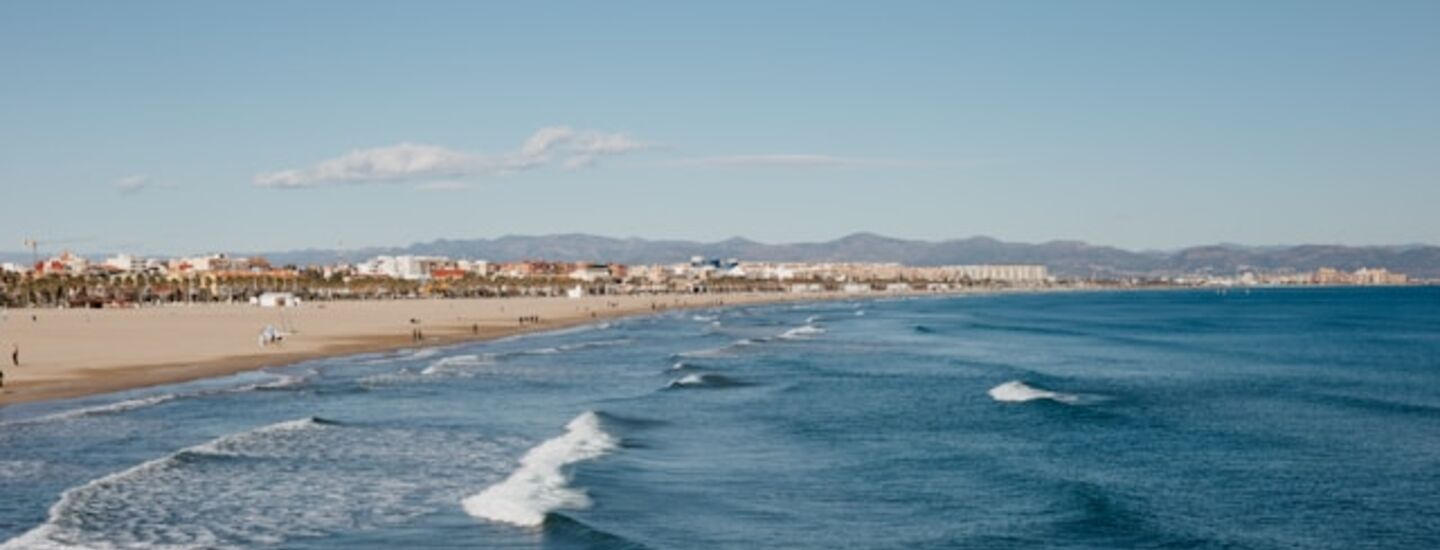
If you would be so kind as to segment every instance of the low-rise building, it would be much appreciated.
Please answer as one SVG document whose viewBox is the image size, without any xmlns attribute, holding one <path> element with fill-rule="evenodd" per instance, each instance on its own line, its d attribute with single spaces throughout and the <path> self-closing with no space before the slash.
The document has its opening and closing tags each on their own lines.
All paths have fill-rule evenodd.
<svg viewBox="0 0 1440 550">
<path fill-rule="evenodd" d="M 257 297 L 251 298 L 252 305 L 269 308 L 278 307 L 296 307 L 300 305 L 301 300 L 292 293 L 286 292 L 266 292 Z"/>
</svg>

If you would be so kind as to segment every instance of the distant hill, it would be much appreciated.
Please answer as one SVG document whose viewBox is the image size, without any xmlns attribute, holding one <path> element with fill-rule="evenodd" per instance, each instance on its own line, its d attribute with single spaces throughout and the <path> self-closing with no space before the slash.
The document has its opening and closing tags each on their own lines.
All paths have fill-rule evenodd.
<svg viewBox="0 0 1440 550">
<path fill-rule="evenodd" d="M 339 250 L 317 249 L 236 254 L 263 255 L 278 265 L 291 264 L 302 265 L 358 261 L 378 255 L 415 254 L 504 261 L 539 259 L 566 261 L 602 261 L 632 264 L 682 262 L 694 256 L 764 261 L 829 261 L 896 262 L 912 265 L 1007 263 L 1042 264 L 1058 275 L 1071 276 L 1169 275 L 1198 273 L 1231 274 L 1248 269 L 1303 272 L 1326 266 L 1350 271 L 1363 267 L 1379 267 L 1423 278 L 1440 278 L 1440 247 L 1427 245 L 1367 246 L 1311 245 L 1258 247 L 1228 244 L 1201 246 L 1169 251 L 1134 251 L 1063 240 L 1035 243 L 1006 242 L 984 236 L 938 241 L 898 239 L 870 233 L 858 233 L 825 242 L 766 244 L 738 237 L 716 242 L 604 237 L 586 234 L 563 234 L 536 236 L 504 236 L 493 239 L 438 240 L 405 246 Z M 28 252 L 0 252 L 0 261 L 29 262 Z"/>
<path fill-rule="evenodd" d="M 1381 267 L 1421 277 L 1440 277 L 1440 247 L 1423 245 L 1365 246 L 1312 245 L 1251 247 L 1226 244 L 1194 247 L 1173 251 L 1133 251 L 1075 241 L 1053 241 L 1035 244 L 1007 242 L 983 236 L 940 241 L 905 240 L 869 233 L 857 233 L 827 242 L 767 244 L 738 237 L 716 242 L 614 238 L 584 234 L 564 234 L 537 236 L 505 236 L 493 239 L 437 240 L 403 247 L 350 250 L 311 250 L 265 253 L 275 263 L 307 264 L 358 260 L 381 254 L 437 255 L 504 261 L 539 259 L 567 261 L 597 260 L 632 264 L 680 262 L 696 256 L 764 261 L 837 261 L 898 262 L 913 265 L 1004 263 L 1043 264 L 1059 275 L 1076 276 L 1151 275 L 1193 273 L 1232 274 L 1245 269 L 1310 271 L 1323 266 L 1349 270 L 1365 267 Z"/>
</svg>

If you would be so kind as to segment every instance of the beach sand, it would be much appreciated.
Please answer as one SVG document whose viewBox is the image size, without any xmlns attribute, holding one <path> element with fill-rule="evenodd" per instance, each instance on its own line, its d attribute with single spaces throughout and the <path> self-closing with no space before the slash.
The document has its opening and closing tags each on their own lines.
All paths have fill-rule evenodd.
<svg viewBox="0 0 1440 550">
<path fill-rule="evenodd" d="M 266 308 L 237 304 L 210 304 L 103 310 L 6 309 L 0 322 L 0 349 L 3 353 L 4 388 L 0 390 L 0 405 L 73 397 L 206 378 L 323 357 L 496 338 L 524 332 L 556 329 L 608 318 L 651 313 L 653 303 L 665 308 L 688 308 L 828 298 L 818 294 L 731 294 L 723 295 L 601 296 L 578 298 L 431 299 L 308 303 L 293 308 Z M 267 324 L 286 333 L 282 342 L 261 347 L 258 338 Z M 541 323 L 522 325 L 517 321 L 520 316 L 539 316 Z M 11 366 L 12 345 L 19 345 L 20 366 Z M 412 341 L 412 330 L 423 330 L 423 342 Z"/>
</svg>

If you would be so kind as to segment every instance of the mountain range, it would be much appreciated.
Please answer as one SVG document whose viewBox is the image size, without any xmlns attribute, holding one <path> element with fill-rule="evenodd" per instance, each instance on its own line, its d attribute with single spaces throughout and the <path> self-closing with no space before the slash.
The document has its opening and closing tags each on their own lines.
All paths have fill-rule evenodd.
<svg viewBox="0 0 1440 550">
<path fill-rule="evenodd" d="M 695 256 L 762 261 L 809 261 L 899 262 L 910 265 L 987 264 L 1019 263 L 1044 265 L 1057 275 L 1077 277 L 1211 273 L 1225 275 L 1247 270 L 1304 272 L 1323 267 L 1352 270 L 1364 267 L 1380 267 L 1422 278 L 1440 278 L 1440 247 L 1425 245 L 1372 246 L 1312 245 L 1254 247 L 1226 244 L 1191 247 L 1172 251 L 1136 251 L 1064 240 L 1035 243 L 1007 242 L 984 236 L 938 241 L 900 239 L 869 233 L 857 233 L 830 241 L 780 244 L 768 244 L 738 237 L 716 242 L 605 237 L 586 234 L 563 234 L 536 236 L 507 236 L 491 239 L 442 239 L 400 247 L 342 250 L 307 250 L 265 253 L 272 262 L 297 265 L 358 260 L 382 254 L 433 255 L 503 261 L 542 259 L 561 261 L 601 261 L 631 264 L 680 262 Z"/>
</svg>

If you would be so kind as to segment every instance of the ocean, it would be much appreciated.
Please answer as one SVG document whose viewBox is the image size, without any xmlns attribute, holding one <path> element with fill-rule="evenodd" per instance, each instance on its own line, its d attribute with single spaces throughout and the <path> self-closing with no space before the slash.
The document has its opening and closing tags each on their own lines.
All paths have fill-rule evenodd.
<svg viewBox="0 0 1440 550">
<path fill-rule="evenodd" d="M 2 549 L 275 548 L 297 549 L 490 548 L 1440 548 L 1440 288 L 1037 293 L 772 305 L 674 312 L 498 341 L 328 359 L 224 378 L 92 398 L 0 408 L 0 544 Z"/>
</svg>

